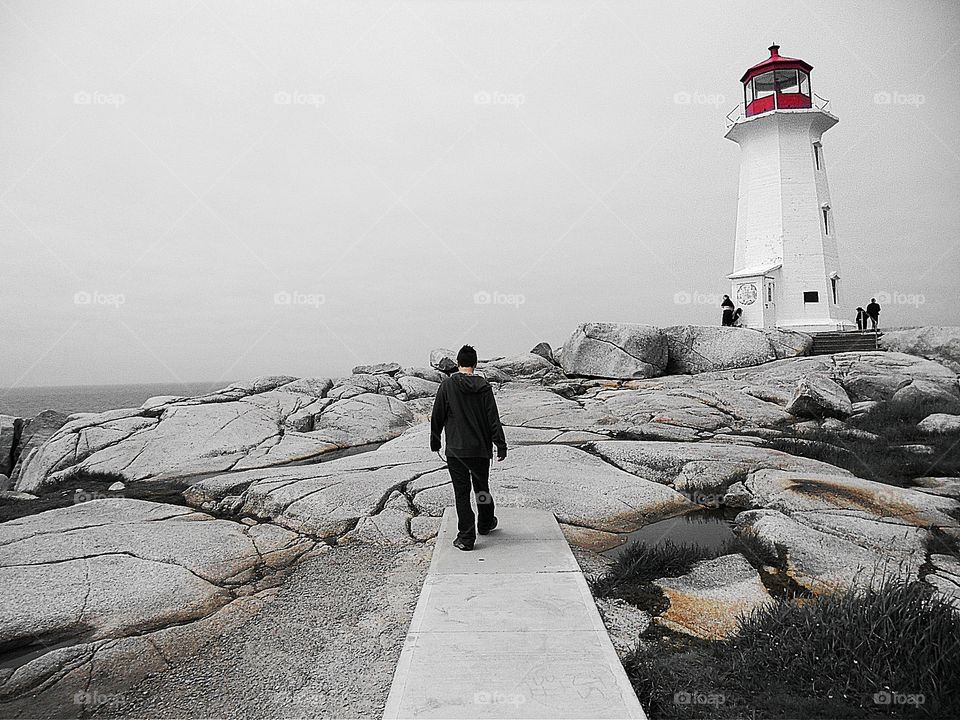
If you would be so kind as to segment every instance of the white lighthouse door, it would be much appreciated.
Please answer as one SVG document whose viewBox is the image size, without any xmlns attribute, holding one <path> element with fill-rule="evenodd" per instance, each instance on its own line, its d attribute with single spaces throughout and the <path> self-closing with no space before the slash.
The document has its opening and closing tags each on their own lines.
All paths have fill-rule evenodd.
<svg viewBox="0 0 960 720">
<path fill-rule="evenodd" d="M 764 327 L 771 328 L 776 326 L 776 302 L 777 298 L 775 281 L 771 278 L 765 278 L 764 283 L 763 297 L 764 319 Z"/>
</svg>

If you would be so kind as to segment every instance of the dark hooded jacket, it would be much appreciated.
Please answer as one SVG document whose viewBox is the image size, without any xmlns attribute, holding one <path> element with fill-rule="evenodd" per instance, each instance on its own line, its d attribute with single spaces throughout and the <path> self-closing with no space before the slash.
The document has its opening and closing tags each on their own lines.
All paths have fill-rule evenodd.
<svg viewBox="0 0 960 720">
<path fill-rule="evenodd" d="M 439 451 L 441 446 L 441 432 L 446 431 L 446 455 L 456 457 L 492 458 L 492 446 L 496 444 L 498 457 L 505 458 L 507 450 L 505 438 L 492 388 L 483 376 L 456 372 L 442 382 L 438 390 L 432 412 L 430 445 L 432 450 Z"/>
</svg>

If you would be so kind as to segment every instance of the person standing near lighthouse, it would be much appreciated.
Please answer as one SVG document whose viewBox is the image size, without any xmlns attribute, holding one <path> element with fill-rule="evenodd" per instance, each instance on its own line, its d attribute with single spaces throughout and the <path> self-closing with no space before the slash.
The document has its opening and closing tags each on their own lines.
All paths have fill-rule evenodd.
<svg viewBox="0 0 960 720">
<path fill-rule="evenodd" d="M 728 295 L 724 295 L 721 303 L 722 315 L 721 322 L 723 326 L 732 326 L 733 322 L 734 304 Z"/>
<path fill-rule="evenodd" d="M 882 307 L 877 303 L 876 298 L 871 298 L 871 302 L 866 306 L 866 314 L 872 325 L 873 332 L 877 332 L 878 328 L 879 316 Z"/>
</svg>

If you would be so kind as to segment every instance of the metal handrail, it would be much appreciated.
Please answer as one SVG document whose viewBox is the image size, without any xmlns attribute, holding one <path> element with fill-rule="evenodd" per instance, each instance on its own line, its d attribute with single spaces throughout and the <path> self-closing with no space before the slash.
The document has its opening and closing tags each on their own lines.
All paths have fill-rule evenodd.
<svg viewBox="0 0 960 720">
<path fill-rule="evenodd" d="M 726 125 L 727 130 L 746 116 L 745 111 L 745 104 L 740 101 L 725 117 Z M 812 108 L 829 113 L 831 101 L 822 97 L 814 92 L 811 97 Z"/>
<path fill-rule="evenodd" d="M 738 122 L 744 115 L 745 111 L 744 107 L 744 103 L 740 102 L 726 115 L 726 127 L 728 129 Z M 735 113 L 737 113 L 736 117 L 730 118 Z"/>
</svg>

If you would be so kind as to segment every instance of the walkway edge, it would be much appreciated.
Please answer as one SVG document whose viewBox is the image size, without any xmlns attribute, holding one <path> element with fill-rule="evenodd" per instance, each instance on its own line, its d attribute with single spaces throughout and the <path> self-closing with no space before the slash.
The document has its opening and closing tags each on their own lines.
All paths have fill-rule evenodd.
<svg viewBox="0 0 960 720">
<path fill-rule="evenodd" d="M 498 509 L 503 529 L 479 540 L 474 552 L 465 553 L 451 547 L 456 533 L 455 510 L 447 507 L 436 542 L 430 570 L 424 582 L 396 668 L 383 716 L 387 720 L 422 718 L 622 718 L 647 719 L 606 630 L 587 583 L 552 513 L 511 507 Z"/>
</svg>

